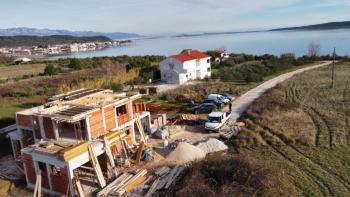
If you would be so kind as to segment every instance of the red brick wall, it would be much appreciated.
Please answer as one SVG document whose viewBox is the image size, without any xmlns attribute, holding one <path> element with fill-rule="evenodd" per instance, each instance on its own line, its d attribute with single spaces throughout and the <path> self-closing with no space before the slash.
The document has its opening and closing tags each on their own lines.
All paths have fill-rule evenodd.
<svg viewBox="0 0 350 197">
<path fill-rule="evenodd" d="M 32 121 L 31 116 L 19 114 L 17 114 L 17 124 L 23 126 L 28 127 L 32 127 Z"/>
<path fill-rule="evenodd" d="M 115 114 L 115 109 L 112 105 L 111 107 L 108 107 L 104 109 L 104 113 L 106 126 L 106 130 L 108 131 L 116 127 Z"/>
<path fill-rule="evenodd" d="M 60 173 L 59 173 L 55 175 L 51 174 L 51 176 L 52 190 L 60 193 L 65 194 L 67 190 L 69 182 L 68 179 L 68 173 L 67 168 L 60 168 Z"/>
<path fill-rule="evenodd" d="M 55 136 L 53 128 L 53 124 L 51 119 L 47 117 L 43 117 L 43 122 L 45 133 L 46 138 L 51 139 L 55 139 Z"/>
<path fill-rule="evenodd" d="M 20 147 L 17 140 L 11 140 L 12 145 L 14 154 L 16 159 L 18 159 L 21 154 L 20 151 Z"/>
<path fill-rule="evenodd" d="M 22 158 L 25 170 L 26 170 L 26 174 L 28 179 L 28 182 L 32 184 L 35 184 L 36 178 L 35 170 L 33 161 L 31 155 L 27 154 L 24 153 Z"/>
<path fill-rule="evenodd" d="M 102 112 L 100 109 L 99 111 L 91 113 L 89 117 L 90 133 L 92 138 L 96 138 L 100 136 L 104 131 L 103 125 Z"/>
<path fill-rule="evenodd" d="M 34 140 L 31 136 L 30 138 L 24 139 L 22 141 L 24 147 L 22 148 L 24 148 L 30 145 L 34 144 Z"/>
<path fill-rule="evenodd" d="M 33 124 L 34 134 L 36 139 L 40 139 L 42 138 L 41 136 L 40 127 L 39 120 L 37 116 L 33 116 Z"/>
</svg>

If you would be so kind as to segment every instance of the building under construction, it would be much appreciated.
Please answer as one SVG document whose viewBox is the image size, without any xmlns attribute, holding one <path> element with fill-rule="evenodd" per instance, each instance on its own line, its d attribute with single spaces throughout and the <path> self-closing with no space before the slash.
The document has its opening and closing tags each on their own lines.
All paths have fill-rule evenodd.
<svg viewBox="0 0 350 197">
<path fill-rule="evenodd" d="M 117 94 L 110 90 L 94 89 L 83 89 L 58 95 L 51 98 L 43 105 L 16 113 L 17 130 L 9 134 L 15 159 L 22 161 L 28 188 L 34 189 L 34 193 L 38 191 L 52 195 L 65 195 L 76 196 L 82 188 L 80 181 L 89 186 L 89 181 L 97 181 L 101 188 L 105 187 L 106 183 L 104 176 L 111 176 L 111 169 L 118 163 L 127 162 L 127 151 L 135 145 L 147 141 L 145 133 L 151 130 L 151 120 L 150 113 L 146 111 L 146 106 L 142 103 L 136 103 L 141 97 L 139 93 L 131 94 L 125 93 Z M 93 171 L 94 178 L 82 179 L 84 172 Z"/>
</svg>

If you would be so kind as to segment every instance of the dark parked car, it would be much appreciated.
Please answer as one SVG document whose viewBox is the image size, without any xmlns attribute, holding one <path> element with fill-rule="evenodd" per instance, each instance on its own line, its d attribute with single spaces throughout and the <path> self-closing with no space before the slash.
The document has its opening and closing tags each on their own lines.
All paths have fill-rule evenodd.
<svg viewBox="0 0 350 197">
<path fill-rule="evenodd" d="M 200 105 L 193 108 L 193 112 L 196 114 L 207 113 L 211 113 L 211 112 L 216 110 L 217 108 L 215 104 L 211 103 L 204 103 Z"/>
<path fill-rule="evenodd" d="M 226 98 L 230 100 L 231 102 L 236 98 L 234 97 L 228 93 L 221 93 L 219 94 Z"/>
<path fill-rule="evenodd" d="M 216 100 L 206 99 L 203 101 L 203 105 L 205 103 L 209 103 L 214 104 L 218 107 L 216 108 L 222 108 L 220 107 L 224 106 L 224 102 L 220 100 Z"/>
</svg>

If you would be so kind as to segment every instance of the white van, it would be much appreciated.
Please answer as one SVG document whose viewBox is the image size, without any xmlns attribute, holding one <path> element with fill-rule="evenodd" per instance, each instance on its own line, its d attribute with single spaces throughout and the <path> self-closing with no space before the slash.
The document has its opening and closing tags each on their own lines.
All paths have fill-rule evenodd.
<svg viewBox="0 0 350 197">
<path fill-rule="evenodd" d="M 219 94 L 210 94 L 208 97 L 209 100 L 214 100 L 216 102 L 222 102 L 226 104 L 230 102 L 230 100 Z"/>
</svg>

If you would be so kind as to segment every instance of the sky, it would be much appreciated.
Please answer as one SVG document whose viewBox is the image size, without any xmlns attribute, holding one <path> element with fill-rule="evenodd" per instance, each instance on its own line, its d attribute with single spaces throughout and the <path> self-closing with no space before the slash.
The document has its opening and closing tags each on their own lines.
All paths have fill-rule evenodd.
<svg viewBox="0 0 350 197">
<path fill-rule="evenodd" d="M 350 0 L 0 0 L 0 29 L 16 27 L 27 27 L 40 28 L 77 30 L 87 30 L 105 32 L 131 32 L 145 34 L 208 32 L 251 30 L 255 30 L 312 24 L 335 21 L 345 21 L 350 20 Z"/>
</svg>

